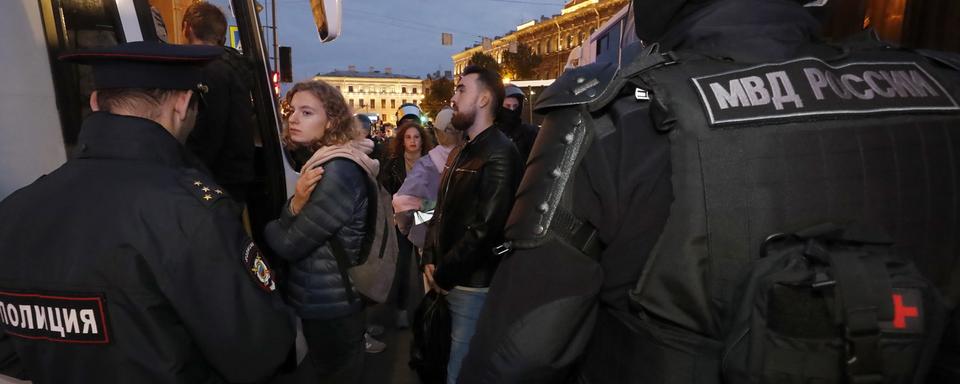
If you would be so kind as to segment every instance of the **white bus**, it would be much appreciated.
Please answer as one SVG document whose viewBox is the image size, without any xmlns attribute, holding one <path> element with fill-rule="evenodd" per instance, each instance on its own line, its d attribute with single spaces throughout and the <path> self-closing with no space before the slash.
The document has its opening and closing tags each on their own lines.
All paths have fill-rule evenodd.
<svg viewBox="0 0 960 384">
<path fill-rule="evenodd" d="M 613 62 L 620 63 L 624 55 L 624 50 L 633 47 L 639 48 L 639 44 L 632 44 L 639 41 L 635 33 L 634 20 L 629 4 L 621 9 L 590 35 L 588 39 L 569 53 L 565 68 L 575 68 L 598 62 Z"/>
</svg>

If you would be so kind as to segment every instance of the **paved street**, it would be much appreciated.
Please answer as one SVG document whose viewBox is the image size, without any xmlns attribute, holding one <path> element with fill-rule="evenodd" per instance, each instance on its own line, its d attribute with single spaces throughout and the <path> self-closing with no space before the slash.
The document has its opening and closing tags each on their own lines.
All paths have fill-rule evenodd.
<svg viewBox="0 0 960 384">
<path fill-rule="evenodd" d="M 387 350 L 377 354 L 366 354 L 363 384 L 419 384 L 416 374 L 407 365 L 409 358 L 409 350 L 412 334 L 409 328 L 400 330 L 394 328 L 394 312 L 385 305 L 378 305 L 368 309 L 368 323 L 384 325 L 386 329 L 385 334 L 379 338 L 387 344 Z"/>
</svg>

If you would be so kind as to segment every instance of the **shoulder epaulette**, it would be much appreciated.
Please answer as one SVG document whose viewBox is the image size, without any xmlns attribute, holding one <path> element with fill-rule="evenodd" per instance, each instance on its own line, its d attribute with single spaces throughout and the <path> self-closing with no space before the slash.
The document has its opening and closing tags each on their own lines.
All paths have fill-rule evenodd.
<svg viewBox="0 0 960 384">
<path fill-rule="evenodd" d="M 188 169 L 180 178 L 181 184 L 202 203 L 207 206 L 211 206 L 221 199 L 228 197 L 227 191 L 216 183 L 208 176 L 196 170 Z"/>
</svg>

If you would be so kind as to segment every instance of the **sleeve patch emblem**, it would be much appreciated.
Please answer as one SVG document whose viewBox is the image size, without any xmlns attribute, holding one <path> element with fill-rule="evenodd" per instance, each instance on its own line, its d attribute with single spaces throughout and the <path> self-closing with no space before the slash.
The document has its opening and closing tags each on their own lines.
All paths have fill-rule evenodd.
<svg viewBox="0 0 960 384">
<path fill-rule="evenodd" d="M 258 247 L 252 241 L 248 240 L 248 243 L 245 248 L 243 258 L 243 262 L 245 267 L 260 287 L 266 291 L 271 292 L 276 290 L 276 285 L 272 275 L 272 271 L 267 263 Z"/>
</svg>

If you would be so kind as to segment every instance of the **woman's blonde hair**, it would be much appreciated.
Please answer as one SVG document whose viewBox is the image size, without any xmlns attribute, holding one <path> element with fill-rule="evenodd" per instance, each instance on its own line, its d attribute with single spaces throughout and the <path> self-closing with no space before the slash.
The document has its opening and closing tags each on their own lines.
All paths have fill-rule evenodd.
<svg viewBox="0 0 960 384">
<path fill-rule="evenodd" d="M 357 122 L 339 90 L 322 80 L 311 80 L 297 83 L 288 91 L 282 103 L 283 113 L 283 121 L 282 140 L 285 147 L 289 149 L 304 147 L 314 150 L 324 146 L 344 144 L 356 138 L 361 134 Z M 320 139 L 308 144 L 301 144 L 295 143 L 291 140 L 289 130 L 289 117 L 292 112 L 290 104 L 294 95 L 300 91 L 309 92 L 320 100 L 326 113 L 327 123 L 324 134 Z"/>
</svg>

